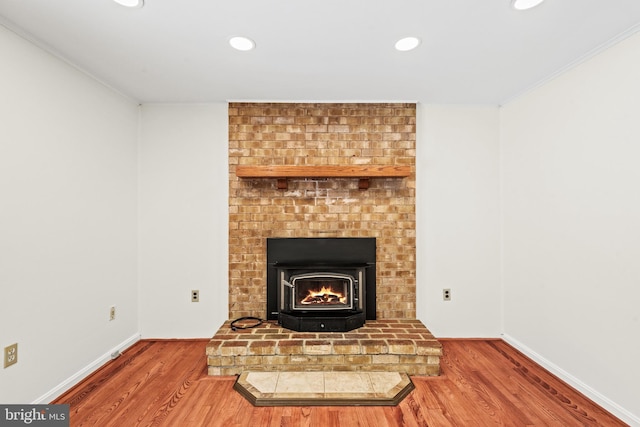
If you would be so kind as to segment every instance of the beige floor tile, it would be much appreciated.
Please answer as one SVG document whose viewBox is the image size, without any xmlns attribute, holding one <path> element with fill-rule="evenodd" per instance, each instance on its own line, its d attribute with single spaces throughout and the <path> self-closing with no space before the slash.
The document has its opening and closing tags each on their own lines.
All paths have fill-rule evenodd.
<svg viewBox="0 0 640 427">
<path fill-rule="evenodd" d="M 324 393 L 324 377 L 323 372 L 281 372 L 276 385 L 276 393 Z"/>
<path fill-rule="evenodd" d="M 325 372 L 325 393 L 372 393 L 373 391 L 371 380 L 368 373 L 348 372 Z"/>
<path fill-rule="evenodd" d="M 400 374 L 396 372 L 371 372 L 369 373 L 372 386 L 374 393 L 384 394 L 390 391 L 390 390 L 401 382 L 402 378 Z"/>
<path fill-rule="evenodd" d="M 276 385 L 278 381 L 279 372 L 249 372 L 246 378 L 246 382 L 256 388 L 259 392 L 264 393 L 274 393 L 276 390 Z"/>
</svg>

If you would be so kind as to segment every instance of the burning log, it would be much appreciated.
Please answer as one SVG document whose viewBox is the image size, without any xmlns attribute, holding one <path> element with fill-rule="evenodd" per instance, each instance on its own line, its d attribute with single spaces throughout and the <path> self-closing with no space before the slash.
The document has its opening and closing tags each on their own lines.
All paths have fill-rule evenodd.
<svg viewBox="0 0 640 427">
<path fill-rule="evenodd" d="M 301 300 L 301 304 L 309 305 L 314 304 L 325 304 L 329 305 L 338 304 L 344 304 L 346 299 L 346 298 L 339 293 L 325 287 L 324 287 L 318 292 L 309 291 L 309 293 L 306 297 Z"/>
</svg>

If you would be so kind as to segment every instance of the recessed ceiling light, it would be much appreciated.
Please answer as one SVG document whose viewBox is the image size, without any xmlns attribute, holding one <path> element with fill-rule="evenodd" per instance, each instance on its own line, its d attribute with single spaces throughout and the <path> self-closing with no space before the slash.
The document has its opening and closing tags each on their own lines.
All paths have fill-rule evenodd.
<svg viewBox="0 0 640 427">
<path fill-rule="evenodd" d="M 123 6 L 133 8 L 139 8 L 143 6 L 144 4 L 144 0 L 113 0 L 117 3 Z"/>
<path fill-rule="evenodd" d="M 243 51 L 247 51 L 251 50 L 255 48 L 255 42 L 249 38 L 238 36 L 232 37 L 229 41 L 230 45 L 234 48 Z"/>
<path fill-rule="evenodd" d="M 545 0 L 512 0 L 512 7 L 517 10 L 525 10 L 530 9 L 540 4 Z"/>
<path fill-rule="evenodd" d="M 420 43 L 420 39 L 416 37 L 407 37 L 399 40 L 395 43 L 395 48 L 400 51 L 409 51 L 416 48 Z"/>
</svg>

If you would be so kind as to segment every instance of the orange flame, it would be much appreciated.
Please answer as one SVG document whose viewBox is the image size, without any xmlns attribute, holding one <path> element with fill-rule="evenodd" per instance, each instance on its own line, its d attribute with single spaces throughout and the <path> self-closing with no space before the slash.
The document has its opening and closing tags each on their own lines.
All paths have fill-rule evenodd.
<svg viewBox="0 0 640 427">
<path fill-rule="evenodd" d="M 334 290 L 330 287 L 323 286 L 319 291 L 309 291 L 308 295 L 301 301 L 301 304 L 346 304 L 346 297 L 341 293 Z"/>
</svg>

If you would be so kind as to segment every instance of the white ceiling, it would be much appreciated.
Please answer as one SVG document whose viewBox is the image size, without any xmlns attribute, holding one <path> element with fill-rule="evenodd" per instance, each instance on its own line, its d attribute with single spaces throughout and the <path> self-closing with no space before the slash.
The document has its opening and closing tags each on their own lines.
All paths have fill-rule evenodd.
<svg viewBox="0 0 640 427">
<path fill-rule="evenodd" d="M 519 13 L 510 7 L 511 0 L 148 0 L 142 9 L 127 9 L 109 0 L 0 0 L 0 23 L 62 57 L 107 84 L 141 102 L 212 102 L 232 100 L 307 101 L 413 101 L 442 104 L 502 104 L 569 66 L 640 29 L 640 0 L 550 0 L 531 10 Z M 255 40 L 258 48 L 249 52 L 234 51 L 227 43 L 232 35 L 245 35 Z M 396 40 L 407 35 L 417 35 L 423 42 L 415 51 L 399 52 L 392 48 Z"/>
</svg>

